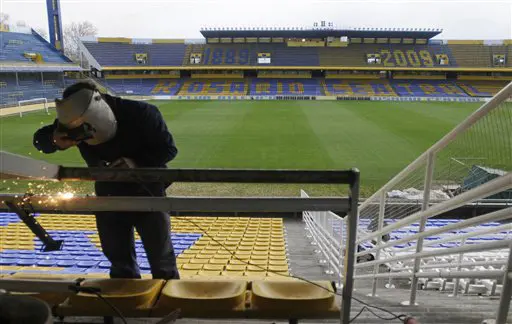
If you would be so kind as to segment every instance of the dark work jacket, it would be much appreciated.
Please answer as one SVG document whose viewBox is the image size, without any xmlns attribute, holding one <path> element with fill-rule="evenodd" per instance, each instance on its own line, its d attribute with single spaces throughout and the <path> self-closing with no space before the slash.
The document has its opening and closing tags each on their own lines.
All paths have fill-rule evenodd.
<svg viewBox="0 0 512 324">
<path fill-rule="evenodd" d="M 82 141 L 77 145 L 83 158 L 89 167 L 102 167 L 122 157 L 132 159 L 139 168 L 165 168 L 167 163 L 177 155 L 177 149 L 173 139 L 159 110 L 153 105 L 143 102 L 123 99 L 105 94 L 104 98 L 111 108 L 117 120 L 117 132 L 113 139 L 98 145 L 90 145 Z M 96 196 L 165 196 L 165 188 L 170 184 L 162 183 L 149 183 L 140 181 L 136 183 L 106 182 L 95 182 Z M 53 133 L 57 123 L 57 119 L 54 124 L 45 126 L 34 133 L 34 146 L 39 150 L 45 153 L 52 153 L 60 149 L 53 143 Z"/>
</svg>

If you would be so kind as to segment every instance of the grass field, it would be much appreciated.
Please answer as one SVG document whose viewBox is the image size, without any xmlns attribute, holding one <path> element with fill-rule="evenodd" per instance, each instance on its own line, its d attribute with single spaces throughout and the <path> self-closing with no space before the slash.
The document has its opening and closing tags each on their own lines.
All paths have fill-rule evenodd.
<svg viewBox="0 0 512 324">
<path fill-rule="evenodd" d="M 412 103 L 353 101 L 249 101 L 237 102 L 215 101 L 156 101 L 175 138 L 179 151 L 177 158 L 169 164 L 170 167 L 197 168 L 318 169 L 343 169 L 356 167 L 361 170 L 363 196 L 367 196 L 388 180 L 477 108 L 481 104 L 432 102 L 426 103 Z M 39 127 L 53 121 L 55 111 L 49 116 L 44 113 L 31 113 L 22 117 L 14 116 L 0 119 L 2 150 L 66 165 L 84 165 L 77 150 L 73 149 L 46 156 L 32 147 L 32 134 Z M 263 185 L 174 184 L 171 190 L 172 194 L 263 195 L 297 195 L 300 186 L 284 185 Z M 308 191 L 319 195 L 338 194 L 341 188 L 331 186 L 307 186 Z M 26 183 L 16 184 L 5 182 L 0 185 L 0 191 L 20 191 L 27 187 Z M 80 184 L 81 192 L 90 192 L 91 186 Z"/>
</svg>

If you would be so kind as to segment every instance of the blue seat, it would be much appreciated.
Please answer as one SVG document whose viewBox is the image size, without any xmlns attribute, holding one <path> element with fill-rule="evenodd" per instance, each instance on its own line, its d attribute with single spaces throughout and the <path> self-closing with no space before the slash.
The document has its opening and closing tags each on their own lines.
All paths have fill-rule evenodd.
<svg viewBox="0 0 512 324">
<path fill-rule="evenodd" d="M 77 262 L 76 260 L 62 260 L 57 263 L 58 268 L 59 267 L 70 267 L 74 266 Z"/>
<path fill-rule="evenodd" d="M 79 261 L 76 265 L 81 268 L 88 268 L 95 267 L 100 263 L 97 261 Z"/>
<path fill-rule="evenodd" d="M 37 262 L 37 265 L 40 266 L 48 267 L 53 266 L 57 264 L 57 261 L 53 260 L 41 260 Z"/>
<path fill-rule="evenodd" d="M 98 266 L 101 268 L 103 268 L 110 269 L 111 265 L 112 264 L 108 261 L 103 261 L 101 262 L 100 262 Z"/>
<path fill-rule="evenodd" d="M 18 259 L 16 263 L 16 265 L 25 266 L 30 266 L 37 263 L 37 260 L 35 259 Z"/>
</svg>

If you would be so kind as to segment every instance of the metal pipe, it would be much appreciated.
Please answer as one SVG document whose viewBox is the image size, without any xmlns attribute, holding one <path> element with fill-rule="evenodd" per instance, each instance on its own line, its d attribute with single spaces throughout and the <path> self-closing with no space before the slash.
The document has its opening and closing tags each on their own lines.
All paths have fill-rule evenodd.
<svg viewBox="0 0 512 324">
<path fill-rule="evenodd" d="M 219 211 L 226 212 L 235 210 L 241 212 L 263 212 L 267 211 L 280 212 L 301 212 L 305 210 L 349 210 L 349 198 L 309 198 L 287 197 L 77 197 L 68 199 L 46 196 L 31 196 L 30 203 L 36 211 L 67 211 L 87 213 L 102 211 L 130 211 L 134 212 L 151 211 L 203 211 L 208 212 Z M 17 195 L 7 194 L 0 194 L 0 201 L 11 201 L 17 204 L 28 203 L 20 197 L 16 198 Z"/>
<path fill-rule="evenodd" d="M 506 265 L 506 260 L 498 260 L 494 261 L 479 261 L 469 262 L 471 261 L 463 262 L 459 265 L 463 267 L 480 266 L 501 266 Z M 447 263 L 432 264 L 428 264 L 422 265 L 422 269 L 435 268 L 457 268 L 459 264 L 455 263 L 451 263 L 447 262 Z M 410 267 L 397 267 L 393 269 L 400 270 L 411 270 L 414 268 Z"/>
<path fill-rule="evenodd" d="M 346 218 L 348 222 L 345 249 L 345 272 L 343 285 L 341 309 L 341 323 L 346 324 L 350 322 L 351 305 L 353 289 L 355 266 L 356 240 L 358 221 L 359 184 L 359 176 L 360 178 L 359 170 L 353 168 L 354 180 L 350 186 L 350 205 L 349 212 Z"/>
<path fill-rule="evenodd" d="M 157 169 L 141 168 L 137 169 L 97 168 L 61 167 L 59 171 L 59 180 L 74 180 L 138 182 L 142 179 L 147 182 L 208 182 L 231 183 L 291 183 L 344 184 L 351 184 L 354 180 L 354 175 L 352 171 L 325 170 L 318 171 L 304 170 L 254 170 L 248 169 L 244 170 L 238 169 Z"/>
<path fill-rule="evenodd" d="M 512 280 L 511 276 L 512 270 L 512 243 L 510 243 L 509 250 L 509 255 L 507 265 L 503 279 L 503 283 L 500 300 L 497 312 L 496 320 L 496 324 L 505 324 L 509 313 L 510 305 L 512 294 Z"/>
<path fill-rule="evenodd" d="M 419 253 L 396 256 L 387 259 L 371 261 L 357 264 L 354 268 L 363 268 L 375 265 L 376 264 L 381 264 L 394 261 L 406 260 L 412 257 L 417 256 L 421 258 L 446 255 L 455 254 L 463 252 L 478 252 L 488 250 L 500 249 L 501 248 L 508 247 L 510 243 L 510 240 L 504 240 L 502 241 L 485 243 L 462 246 L 463 247 L 450 248 L 442 249 L 434 251 L 424 251 Z"/>
<path fill-rule="evenodd" d="M 427 160 L 427 164 L 425 174 L 425 178 L 422 207 L 421 210 L 424 211 L 428 209 L 430 200 L 430 194 L 432 182 L 435 163 L 435 153 L 429 152 Z M 411 289 L 410 294 L 409 305 L 415 305 L 416 296 L 417 290 L 417 286 L 418 278 L 413 276 L 411 279 Z M 421 234 L 425 231 L 427 219 L 427 215 L 425 214 L 421 216 L 419 231 Z M 418 239 L 416 246 L 416 253 L 422 252 L 423 248 L 423 238 L 421 235 Z M 415 273 L 419 272 L 420 268 L 420 261 L 421 261 L 419 257 L 415 257 L 414 261 L 414 265 L 413 272 Z"/>
<path fill-rule="evenodd" d="M 47 280 L 25 279 L 0 279 L 0 289 L 3 289 L 7 291 L 20 292 L 73 292 L 69 288 L 77 285 L 77 281 L 73 280 Z"/>
<path fill-rule="evenodd" d="M 386 273 L 382 273 L 375 275 L 379 278 L 409 278 L 413 276 L 417 278 L 483 278 L 488 279 L 495 278 L 499 278 L 503 276 L 504 272 L 503 270 L 489 270 L 485 271 L 457 271 L 449 272 L 451 271 L 429 272 L 418 272 L 414 274 L 410 272 Z M 355 276 L 355 279 L 364 279 L 373 278 L 373 274 L 366 274 L 364 275 L 359 275 Z"/>
<path fill-rule="evenodd" d="M 370 253 L 383 248 L 391 247 L 417 239 L 435 235 L 452 230 L 459 229 L 492 221 L 496 221 L 506 219 L 512 216 L 512 207 L 501 209 L 490 213 L 475 217 L 456 223 L 447 225 L 426 231 L 418 233 L 396 240 L 386 243 L 379 247 L 375 247 L 358 253 L 357 256 L 363 254 Z M 400 250 L 408 250 L 415 247 L 407 247 Z M 448 241 L 454 240 L 457 236 L 452 236 Z M 507 226 L 512 228 L 512 224 Z M 424 245 L 428 245 L 426 241 Z M 432 242 L 428 242 L 429 244 L 433 244 Z"/>
<path fill-rule="evenodd" d="M 342 265 L 341 264 L 337 264 L 332 260 L 336 260 L 335 256 L 331 253 L 333 252 L 329 250 L 327 245 L 322 241 L 318 240 L 316 236 L 314 235 L 312 231 L 314 241 L 315 241 L 320 248 L 320 252 L 324 255 L 327 260 L 329 264 L 340 277 L 342 274 L 339 269 Z M 311 220 L 306 220 L 306 222 L 310 228 L 312 228 L 312 224 Z"/>
<path fill-rule="evenodd" d="M 512 82 L 511 82 L 488 101 L 483 104 L 479 109 L 474 112 L 431 147 L 395 176 L 376 192 L 359 207 L 362 209 L 366 207 L 366 203 L 377 197 L 383 192 L 385 193 L 388 190 L 411 173 L 426 160 L 429 153 L 432 152 L 436 152 L 445 147 L 457 137 L 461 133 L 473 125 L 490 111 L 509 98 L 512 94 Z"/>
<path fill-rule="evenodd" d="M 381 231 L 384 224 L 385 208 L 385 199 L 386 197 L 384 192 L 380 197 L 379 205 L 378 224 L 377 231 Z M 372 296 L 376 296 L 377 286 L 377 278 L 372 279 Z M 375 246 L 380 247 L 380 246 L 382 242 L 382 236 L 377 236 L 377 242 Z M 382 248 L 379 248 L 378 249 L 375 258 L 375 259 L 379 261 Z M 374 275 L 378 274 L 379 269 L 381 265 L 375 265 L 373 271 Z M 361 252 L 357 253 L 356 252 L 356 256 L 360 254 Z"/>
<path fill-rule="evenodd" d="M 395 229 L 411 224 L 425 216 L 427 219 L 437 215 L 464 205 L 465 203 L 489 196 L 502 191 L 512 188 L 512 173 L 507 173 L 506 175 L 496 178 L 477 187 L 461 194 L 451 199 L 435 205 L 424 211 L 417 212 L 409 216 L 383 228 L 381 231 L 371 233 L 360 238 L 356 243 L 361 243 L 365 241 L 371 240 L 374 236 L 386 234 Z"/>
</svg>

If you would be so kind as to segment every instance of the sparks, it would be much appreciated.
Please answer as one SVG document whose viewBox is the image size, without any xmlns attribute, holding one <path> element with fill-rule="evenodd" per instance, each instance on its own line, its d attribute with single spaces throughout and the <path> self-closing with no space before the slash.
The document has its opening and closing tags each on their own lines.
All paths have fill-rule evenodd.
<svg viewBox="0 0 512 324">
<path fill-rule="evenodd" d="M 74 197 L 74 193 L 70 192 L 65 192 L 61 194 L 60 193 L 60 197 L 63 199 L 72 199 Z"/>
</svg>

